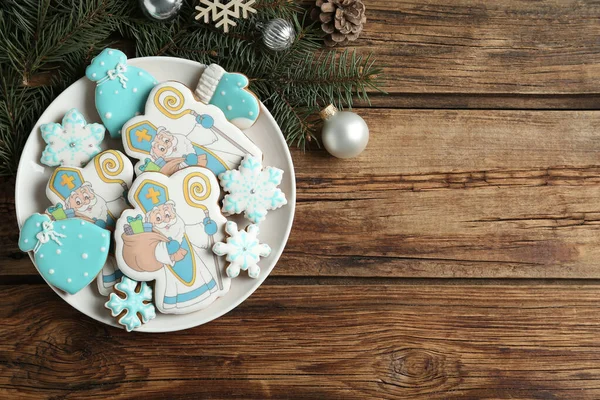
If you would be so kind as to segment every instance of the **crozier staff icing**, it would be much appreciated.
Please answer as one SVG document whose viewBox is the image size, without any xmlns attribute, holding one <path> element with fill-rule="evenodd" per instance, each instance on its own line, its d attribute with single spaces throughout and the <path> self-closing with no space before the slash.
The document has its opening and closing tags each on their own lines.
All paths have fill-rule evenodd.
<svg viewBox="0 0 600 400">
<path fill-rule="evenodd" d="M 231 280 L 223 273 L 224 261 L 211 251 L 212 246 L 223 239 L 226 219 L 220 212 L 217 202 L 220 193 L 216 178 L 210 170 L 202 167 L 190 167 L 174 173 L 171 177 L 155 172 L 141 174 L 133 184 L 129 194 L 129 200 L 135 209 L 124 211 L 117 223 L 115 234 L 117 259 L 119 266 L 127 276 L 138 281 L 156 281 L 154 292 L 156 307 L 163 313 L 187 313 L 206 307 L 229 290 Z"/>
</svg>

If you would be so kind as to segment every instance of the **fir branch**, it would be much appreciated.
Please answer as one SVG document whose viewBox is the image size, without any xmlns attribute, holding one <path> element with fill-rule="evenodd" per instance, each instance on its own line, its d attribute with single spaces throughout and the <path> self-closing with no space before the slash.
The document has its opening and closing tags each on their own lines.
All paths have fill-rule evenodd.
<svg viewBox="0 0 600 400">
<path fill-rule="evenodd" d="M 218 63 L 228 70 L 244 73 L 250 80 L 250 87 L 267 106 L 280 126 L 289 144 L 305 148 L 309 142 L 315 143 L 319 125 L 317 111 L 330 103 L 342 108 L 351 106 L 355 98 L 368 101 L 368 94 L 379 89 L 380 69 L 369 56 L 364 57 L 352 52 L 322 51 L 323 31 L 307 22 L 308 12 L 292 0 L 258 0 L 255 4 L 258 13 L 248 20 L 240 19 L 228 33 L 194 19 L 196 0 L 186 0 L 179 15 L 170 22 L 151 21 L 143 16 L 136 0 L 4 0 L 0 12 L 0 175 L 14 174 L 24 143 L 39 116 L 57 94 L 81 76 L 90 59 L 112 40 L 122 38 L 134 42 L 136 56 L 162 55 L 187 58 L 204 64 Z M 298 36 L 291 48 L 282 52 L 271 52 L 262 45 L 259 24 L 275 18 L 283 18 L 293 22 Z"/>
</svg>

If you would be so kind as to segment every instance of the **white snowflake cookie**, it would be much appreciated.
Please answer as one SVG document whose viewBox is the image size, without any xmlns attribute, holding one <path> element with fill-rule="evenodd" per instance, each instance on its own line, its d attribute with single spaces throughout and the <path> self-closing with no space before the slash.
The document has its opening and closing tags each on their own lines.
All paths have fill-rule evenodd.
<svg viewBox="0 0 600 400">
<path fill-rule="evenodd" d="M 265 218 L 268 210 L 276 210 L 287 203 L 284 193 L 277 186 L 281 183 L 283 171 L 277 168 L 271 167 L 262 168 L 262 162 L 256 157 L 247 154 L 242 161 L 238 170 L 229 170 L 218 175 L 220 183 L 225 192 L 229 193 L 224 196 L 222 210 L 225 215 L 238 214 L 244 212 L 244 216 L 255 224 L 262 222 Z"/>
<path fill-rule="evenodd" d="M 40 161 L 44 164 L 50 166 L 64 166 L 83 167 L 90 160 L 101 151 L 99 145 L 103 140 L 105 133 L 105 128 L 102 124 L 94 123 L 88 124 L 83 116 L 77 109 L 73 108 L 66 113 L 62 120 L 62 124 L 56 123 L 52 123 L 44 124 L 40 126 L 42 137 L 47 144 Z"/>
<path fill-rule="evenodd" d="M 260 243 L 258 239 L 259 227 L 254 224 L 249 225 L 245 230 L 238 230 L 237 224 L 232 221 L 228 221 L 226 225 L 226 231 L 229 235 L 225 243 L 221 242 L 215 243 L 212 249 L 214 253 L 220 256 L 226 256 L 226 260 L 230 263 L 226 269 L 226 273 L 230 278 L 234 278 L 238 276 L 241 270 L 247 270 L 250 278 L 257 279 L 260 273 L 260 268 L 257 264 L 261 257 L 267 257 L 271 252 L 271 248 L 266 244 Z"/>
</svg>

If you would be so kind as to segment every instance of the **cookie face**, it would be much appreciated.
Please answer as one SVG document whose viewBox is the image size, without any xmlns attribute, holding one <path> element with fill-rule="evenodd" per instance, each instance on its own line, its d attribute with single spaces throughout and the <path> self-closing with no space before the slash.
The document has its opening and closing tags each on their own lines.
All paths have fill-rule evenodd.
<svg viewBox="0 0 600 400">
<path fill-rule="evenodd" d="M 34 214 L 27 219 L 20 232 L 19 246 L 22 251 L 33 251 L 36 265 L 41 275 L 52 285 L 70 294 L 76 293 L 91 283 L 99 273 L 107 258 L 110 241 L 110 232 L 86 221 L 73 218 L 54 222 L 47 214 Z"/>
<path fill-rule="evenodd" d="M 119 50 L 106 48 L 94 58 L 91 63 L 86 69 L 86 77 L 96 83 L 95 98 L 96 107 L 102 120 L 112 137 L 119 137 L 121 133 L 121 128 L 126 121 L 138 114 L 142 113 L 147 96 L 157 82 L 153 76 L 143 69 L 127 65 L 127 56 Z"/>
<path fill-rule="evenodd" d="M 126 198 L 128 190 L 132 183 L 133 177 L 133 166 L 127 157 L 121 152 L 114 150 L 108 150 L 98 154 L 85 168 L 65 167 L 60 167 L 55 170 L 48 183 L 45 194 L 53 205 L 47 211 L 58 221 L 70 218 L 78 218 L 105 229 L 112 231 L 118 218 L 124 209 L 129 208 Z M 104 295 L 108 295 L 116 281 L 122 276 L 113 257 L 109 257 L 102 274 L 98 278 L 98 289 Z"/>
<path fill-rule="evenodd" d="M 157 85 L 151 92 L 146 103 L 145 114 L 132 118 L 123 127 L 123 144 L 127 155 L 140 160 L 135 167 L 136 173 L 147 172 L 158 172 L 170 175 L 186 167 L 195 166 L 206 167 L 216 175 L 238 166 L 244 156 L 249 154 L 262 159 L 261 150 L 236 127 L 227 121 L 222 111 L 214 105 L 207 105 L 197 101 L 191 90 L 179 82 L 169 81 Z"/>
<path fill-rule="evenodd" d="M 197 85 L 195 92 L 196 96 L 205 104 L 211 104 L 216 106 L 224 112 L 226 119 L 236 126 L 241 129 L 247 129 L 255 123 L 258 118 L 260 109 L 259 105 L 259 101 L 255 94 L 248 90 L 249 80 L 245 75 L 238 73 L 232 73 L 226 72 L 223 68 L 216 64 L 210 64 L 204 71 Z"/>
<path fill-rule="evenodd" d="M 229 291 L 231 281 L 224 273 L 224 260 L 211 251 L 214 244 L 223 240 L 226 221 L 217 204 L 220 192 L 216 176 L 209 170 L 202 167 L 188 167 L 169 176 L 156 172 L 143 173 L 135 180 L 129 192 L 129 200 L 134 209 L 125 210 L 117 222 L 115 233 L 116 248 L 115 252 L 119 268 L 129 277 L 137 281 L 156 281 L 154 291 L 156 308 L 163 313 L 183 314 L 207 307 L 215 300 Z"/>
</svg>

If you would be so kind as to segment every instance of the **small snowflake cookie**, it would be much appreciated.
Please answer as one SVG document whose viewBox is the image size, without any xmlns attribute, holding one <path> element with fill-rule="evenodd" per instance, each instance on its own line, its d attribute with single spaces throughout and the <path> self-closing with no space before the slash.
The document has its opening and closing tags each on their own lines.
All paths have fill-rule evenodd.
<svg viewBox="0 0 600 400">
<path fill-rule="evenodd" d="M 105 128 L 102 124 L 94 123 L 88 124 L 83 116 L 77 109 L 73 108 L 65 114 L 62 120 L 62 124 L 56 123 L 51 123 L 40 125 L 42 137 L 47 144 L 40 161 L 44 164 L 50 166 L 67 166 L 82 167 L 96 155 L 101 151 L 99 145 L 103 139 L 105 134 Z"/>
<path fill-rule="evenodd" d="M 119 317 L 118 323 L 124 326 L 127 331 L 130 332 L 156 317 L 155 307 L 152 303 L 152 289 L 144 282 L 139 283 L 124 276 L 114 287 L 117 293 L 111 293 L 109 299 L 105 304 L 105 307 L 110 310 L 113 317 Z"/>
<path fill-rule="evenodd" d="M 224 196 L 222 211 L 227 215 L 244 213 L 245 217 L 257 225 L 265 219 L 268 210 L 276 210 L 287 203 L 284 193 L 277 186 L 281 183 L 283 171 L 277 168 L 271 167 L 262 168 L 262 162 L 257 158 L 247 154 L 242 161 L 238 170 L 229 170 L 219 175 L 220 183 L 224 190 L 229 193 Z"/>
<path fill-rule="evenodd" d="M 271 249 L 267 244 L 260 243 L 258 239 L 259 227 L 254 224 L 249 225 L 246 230 L 239 230 L 236 222 L 228 221 L 226 225 L 226 231 L 229 235 L 225 243 L 221 242 L 216 243 L 213 247 L 213 252 L 220 256 L 226 256 L 226 260 L 230 263 L 226 270 L 227 275 L 231 278 L 237 277 L 241 270 L 247 270 L 250 278 L 258 278 L 260 272 L 260 268 L 257 264 L 260 258 L 269 256 Z"/>
</svg>

